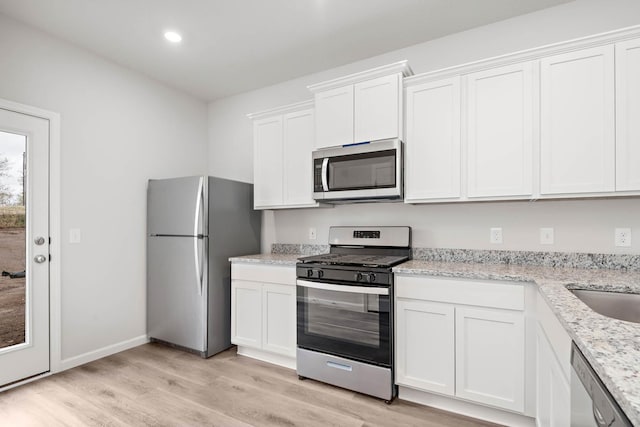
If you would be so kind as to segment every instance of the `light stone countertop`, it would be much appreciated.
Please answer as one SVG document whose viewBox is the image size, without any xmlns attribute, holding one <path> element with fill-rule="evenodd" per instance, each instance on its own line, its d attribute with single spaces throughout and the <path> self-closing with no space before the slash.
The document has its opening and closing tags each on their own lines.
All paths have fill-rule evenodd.
<svg viewBox="0 0 640 427">
<path fill-rule="evenodd" d="M 486 263 L 426 261 L 413 259 L 393 268 L 394 273 L 488 280 L 494 280 L 535 283 L 569 335 L 578 346 L 608 389 L 634 425 L 640 426 L 640 324 L 622 321 L 603 316 L 595 312 L 567 290 L 567 286 L 574 288 L 615 291 L 640 294 L 640 271 L 627 272 L 622 270 L 566 268 L 531 265 L 497 264 Z M 277 253 L 233 257 L 228 260 L 232 262 L 295 266 L 300 253 Z"/>
<path fill-rule="evenodd" d="M 228 259 L 232 262 L 247 263 L 256 263 L 272 265 L 288 265 L 295 266 L 298 258 L 303 255 L 297 254 L 254 254 L 256 255 L 251 255 L 232 257 Z"/>
<path fill-rule="evenodd" d="M 608 389 L 634 425 L 640 426 L 640 324 L 613 319 L 599 314 L 595 312 L 567 290 L 567 286 L 572 288 L 617 291 L 640 294 L 640 271 L 626 272 L 618 270 L 563 268 L 536 266 L 443 262 L 413 260 L 394 267 L 393 272 L 401 274 L 429 275 L 447 277 L 525 282 L 534 282 L 572 339 L 578 346 Z"/>
</svg>

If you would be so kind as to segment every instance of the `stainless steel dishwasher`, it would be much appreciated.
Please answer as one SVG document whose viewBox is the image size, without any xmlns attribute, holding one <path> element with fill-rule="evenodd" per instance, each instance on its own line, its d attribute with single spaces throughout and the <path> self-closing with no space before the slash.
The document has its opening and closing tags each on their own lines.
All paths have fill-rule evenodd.
<svg viewBox="0 0 640 427">
<path fill-rule="evenodd" d="M 619 427 L 634 427 L 613 398 L 578 348 L 575 343 L 572 343 L 571 360 L 571 427 L 589 427 L 593 426 L 600 427 L 606 426 Z"/>
</svg>

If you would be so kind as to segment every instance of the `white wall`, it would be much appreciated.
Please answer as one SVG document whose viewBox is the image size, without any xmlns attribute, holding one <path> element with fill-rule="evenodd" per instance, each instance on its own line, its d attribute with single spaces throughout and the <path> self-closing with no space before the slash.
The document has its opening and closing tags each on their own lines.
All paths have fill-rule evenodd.
<svg viewBox="0 0 640 427">
<path fill-rule="evenodd" d="M 0 15 L 0 98 L 61 113 L 61 127 L 62 315 L 62 360 L 90 353 L 102 348 L 146 335 L 146 238 L 146 179 L 207 173 L 207 105 L 200 101 Z M 79 244 L 68 244 L 70 228 L 81 228 L 82 240 Z"/>
<path fill-rule="evenodd" d="M 313 225 L 318 229 L 317 243 L 326 244 L 328 226 L 333 224 L 394 223 L 411 225 L 414 229 L 414 245 L 424 247 L 479 248 L 563 251 L 640 253 L 640 199 L 626 200 L 607 200 L 489 203 L 446 205 L 410 206 L 400 204 L 339 206 L 333 209 L 282 211 L 266 211 L 263 216 L 263 251 L 268 251 L 272 243 L 309 243 L 306 230 Z M 372 58 L 214 102 L 209 104 L 209 174 L 252 182 L 252 127 L 245 114 L 311 98 L 307 85 L 400 60 L 407 59 L 416 74 L 486 58 L 630 26 L 640 24 L 640 0 L 579 0 L 558 6 L 409 47 Z M 615 226 L 632 227 L 636 236 L 634 246 L 623 250 L 613 247 L 613 230 Z M 555 228 L 557 245 L 541 247 L 537 242 L 537 229 L 542 226 Z M 499 247 L 488 244 L 488 228 L 492 226 L 503 226 L 505 243 Z"/>
</svg>

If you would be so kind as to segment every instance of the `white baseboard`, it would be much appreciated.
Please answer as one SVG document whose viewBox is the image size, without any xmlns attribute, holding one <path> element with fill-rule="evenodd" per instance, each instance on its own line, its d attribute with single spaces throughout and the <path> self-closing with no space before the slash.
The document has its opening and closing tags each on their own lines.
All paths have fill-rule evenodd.
<svg viewBox="0 0 640 427">
<path fill-rule="evenodd" d="M 296 357 L 290 357 L 260 350 L 242 346 L 237 346 L 237 353 L 240 355 L 256 359 L 277 365 L 294 370 L 296 369 Z"/>
<path fill-rule="evenodd" d="M 128 340 L 117 343 L 92 351 L 73 357 L 61 360 L 59 367 L 60 368 L 54 372 L 59 372 L 79 366 L 99 359 L 110 355 L 148 343 L 149 339 L 146 334 Z"/>
<path fill-rule="evenodd" d="M 399 398 L 405 400 L 459 414 L 482 420 L 504 425 L 515 427 L 535 427 L 535 422 L 534 418 L 481 405 L 468 402 L 453 398 L 416 390 L 406 387 L 399 386 Z"/>
</svg>

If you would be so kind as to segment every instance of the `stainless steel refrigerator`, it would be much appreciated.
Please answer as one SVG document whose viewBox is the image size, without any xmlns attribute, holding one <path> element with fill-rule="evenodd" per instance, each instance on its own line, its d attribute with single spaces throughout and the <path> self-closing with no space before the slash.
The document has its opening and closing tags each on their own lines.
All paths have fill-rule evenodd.
<svg viewBox="0 0 640 427">
<path fill-rule="evenodd" d="M 147 326 L 149 338 L 208 357 L 230 347 L 230 268 L 229 257 L 256 253 L 260 252 L 261 214 L 253 209 L 253 186 L 249 184 L 214 177 L 197 176 L 171 179 L 149 180 L 147 196 Z"/>
</svg>

